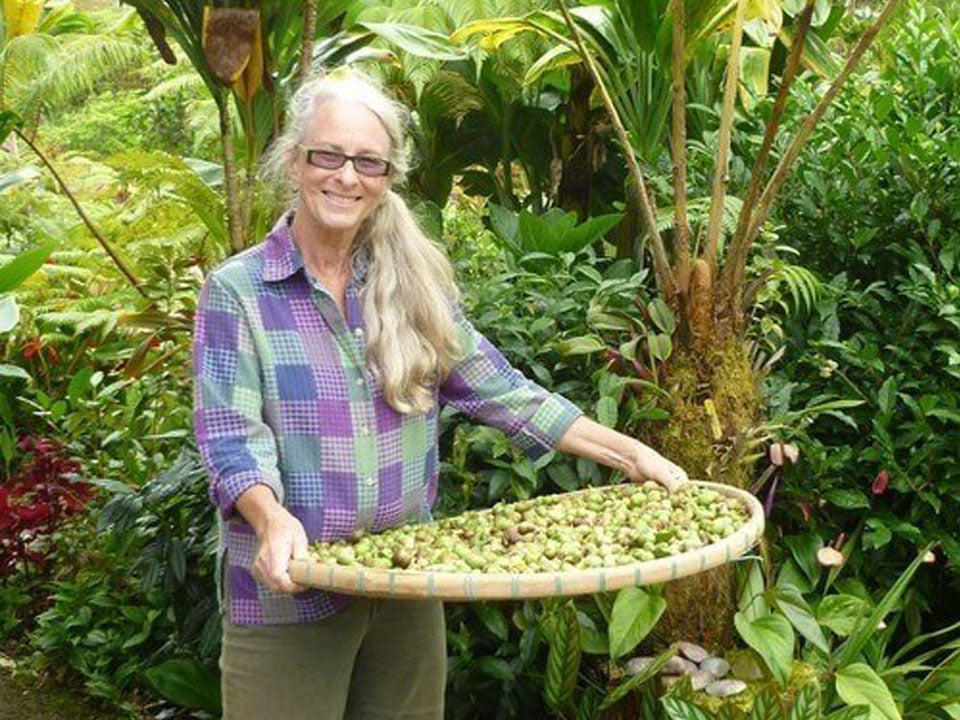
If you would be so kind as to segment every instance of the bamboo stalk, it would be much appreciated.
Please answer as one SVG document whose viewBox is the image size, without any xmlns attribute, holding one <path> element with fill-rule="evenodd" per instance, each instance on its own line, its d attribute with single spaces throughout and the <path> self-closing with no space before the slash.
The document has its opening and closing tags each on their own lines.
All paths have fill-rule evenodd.
<svg viewBox="0 0 960 720">
<path fill-rule="evenodd" d="M 86 213 L 53 165 L 26 134 L 22 133 L 19 129 L 14 129 L 16 136 L 21 138 L 41 160 L 53 176 L 62 191 L 70 201 L 81 219 L 101 246 L 140 295 L 145 298 L 149 297 L 146 292 L 130 269 L 113 249 L 107 240 Z"/>
<path fill-rule="evenodd" d="M 888 0 L 877 19 L 863 34 L 841 70 L 815 108 L 805 119 L 796 136 L 781 159 L 771 178 L 765 187 L 747 232 L 747 244 L 753 241 L 767 217 L 774 201 L 800 151 L 839 90 L 856 67 L 879 32 L 890 19 L 900 0 Z"/>
<path fill-rule="evenodd" d="M 232 128 L 227 104 L 230 96 L 221 88 L 214 96 L 218 107 L 224 170 L 224 178 L 227 191 L 227 201 L 228 229 L 232 248 L 235 253 L 244 249 L 244 244 L 242 230 L 242 212 L 237 181 Z"/>
<path fill-rule="evenodd" d="M 690 230 L 687 206 L 687 167 L 685 111 L 685 40 L 686 28 L 684 0 L 671 0 L 671 9 L 673 20 L 672 63 L 672 115 L 671 144 L 673 161 L 674 210 L 673 256 L 674 260 L 674 272 L 679 293 L 683 295 L 687 292 L 690 273 Z"/>
<path fill-rule="evenodd" d="M 579 32 L 563 0 L 556 0 L 577 47 L 578 51 L 591 73 L 603 100 L 604 105 L 610 117 L 625 155 L 635 191 L 651 241 L 651 251 L 658 288 L 665 297 L 672 301 L 676 293 L 676 286 L 672 270 L 670 266 L 662 237 L 657 229 L 654 205 L 647 193 L 643 177 L 624 126 L 593 58 L 584 45 Z"/>
<path fill-rule="evenodd" d="M 749 251 L 749 243 L 747 235 L 753 208 L 760 193 L 760 189 L 769 156 L 779 128 L 792 84 L 799 68 L 806 36 L 811 23 L 816 0 L 808 0 L 798 19 L 798 26 L 793 45 L 790 51 L 776 100 L 766 127 L 761 147 L 753 167 L 747 194 L 738 219 L 738 224 L 733 236 L 721 276 L 719 289 L 722 301 L 728 311 L 730 299 L 737 294 L 734 290 L 742 285 L 746 257 Z"/>
<path fill-rule="evenodd" d="M 316 0 L 305 0 L 303 8 L 303 23 L 302 46 L 298 74 L 300 82 L 304 82 L 311 76 L 312 72 L 314 45 L 314 38 L 316 30 L 317 15 Z"/>
<path fill-rule="evenodd" d="M 731 40 L 726 72 L 726 78 L 720 122 L 718 144 L 707 233 L 707 239 L 704 257 L 710 269 L 712 277 L 716 275 L 718 248 L 722 227 L 726 190 L 729 180 L 728 164 L 736 96 L 739 83 L 740 52 L 742 44 L 742 32 L 745 13 L 748 0 L 739 0 L 731 32 Z"/>
</svg>

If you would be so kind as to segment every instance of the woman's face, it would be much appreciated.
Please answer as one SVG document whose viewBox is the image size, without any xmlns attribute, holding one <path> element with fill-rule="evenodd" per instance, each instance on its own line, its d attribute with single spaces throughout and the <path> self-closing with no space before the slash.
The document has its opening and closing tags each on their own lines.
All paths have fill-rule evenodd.
<svg viewBox="0 0 960 720">
<path fill-rule="evenodd" d="M 377 207 L 390 184 L 390 176 L 373 177 L 359 173 L 349 159 L 338 169 L 328 169 L 308 164 L 306 148 L 381 159 L 389 159 L 390 141 L 387 131 L 377 116 L 363 105 L 347 100 L 330 100 L 315 108 L 292 170 L 292 176 L 299 189 L 300 212 L 307 215 L 299 220 L 305 221 L 313 232 L 353 237 L 363 221 Z"/>
</svg>

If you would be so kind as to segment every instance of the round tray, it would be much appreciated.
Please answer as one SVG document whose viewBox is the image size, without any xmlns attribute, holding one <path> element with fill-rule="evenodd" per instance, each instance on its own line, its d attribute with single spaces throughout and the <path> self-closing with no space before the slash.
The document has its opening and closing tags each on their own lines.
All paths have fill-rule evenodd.
<svg viewBox="0 0 960 720">
<path fill-rule="evenodd" d="M 710 488 L 724 495 L 741 501 L 747 506 L 750 516 L 745 524 L 723 540 L 681 554 L 623 566 L 540 573 L 509 574 L 457 573 L 433 571 L 366 568 L 324 564 L 308 559 L 291 560 L 289 570 L 291 578 L 298 583 L 339 593 L 368 597 L 419 599 L 430 598 L 451 601 L 496 600 L 580 595 L 619 589 L 625 587 L 662 583 L 701 572 L 728 562 L 744 554 L 757 543 L 764 530 L 764 511 L 759 501 L 747 491 L 721 484 L 697 481 L 696 485 Z"/>
</svg>

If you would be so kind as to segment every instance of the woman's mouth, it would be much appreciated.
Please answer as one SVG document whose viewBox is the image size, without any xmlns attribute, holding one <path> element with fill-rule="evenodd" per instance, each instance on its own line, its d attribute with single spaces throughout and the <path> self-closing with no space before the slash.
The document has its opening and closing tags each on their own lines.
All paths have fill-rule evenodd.
<svg viewBox="0 0 960 720">
<path fill-rule="evenodd" d="M 351 196 L 338 194 L 327 190 L 322 191 L 322 192 L 326 199 L 332 204 L 344 207 L 349 207 L 356 203 L 361 198 L 358 196 Z"/>
</svg>

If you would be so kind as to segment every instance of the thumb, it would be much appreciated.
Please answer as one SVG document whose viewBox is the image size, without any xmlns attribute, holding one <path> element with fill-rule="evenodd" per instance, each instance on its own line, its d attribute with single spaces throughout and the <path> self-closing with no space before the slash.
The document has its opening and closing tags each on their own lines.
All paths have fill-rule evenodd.
<svg viewBox="0 0 960 720">
<path fill-rule="evenodd" d="M 309 556 L 308 547 L 308 543 L 306 537 L 302 534 L 299 533 L 294 536 L 292 548 L 292 555 L 293 559 L 305 559 Z"/>
</svg>

